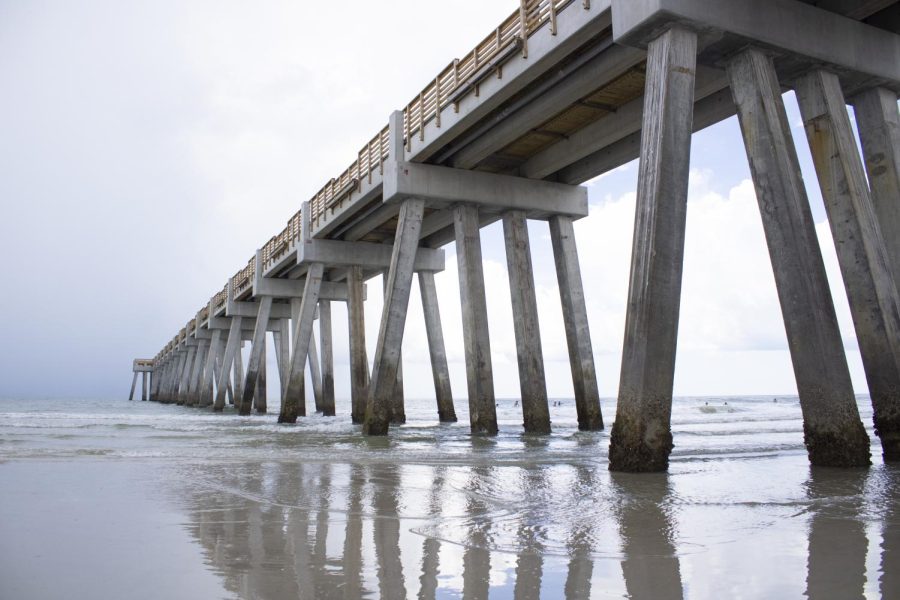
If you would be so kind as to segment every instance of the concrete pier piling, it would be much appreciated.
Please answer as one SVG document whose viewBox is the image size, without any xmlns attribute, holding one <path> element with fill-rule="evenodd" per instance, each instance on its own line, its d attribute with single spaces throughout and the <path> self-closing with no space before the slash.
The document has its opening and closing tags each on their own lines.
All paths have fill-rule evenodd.
<svg viewBox="0 0 900 600">
<path fill-rule="evenodd" d="M 321 353 L 322 410 L 323 416 L 335 416 L 334 362 L 331 315 L 331 301 L 319 299 L 319 318 Z"/>
<path fill-rule="evenodd" d="M 324 267 L 322 263 L 313 263 L 309 266 L 306 276 L 302 299 L 300 301 L 299 314 L 294 327 L 291 357 L 287 372 L 287 384 L 282 392 L 282 405 L 278 423 L 295 423 L 297 418 L 306 414 L 305 398 L 299 395 L 303 390 L 305 375 L 305 364 L 314 321 L 315 312 L 319 297 L 323 277 Z"/>
<path fill-rule="evenodd" d="M 525 212 L 513 210 L 504 213 L 503 223 L 517 354 L 524 428 L 527 433 L 550 433 L 551 428 L 535 289 L 530 246 Z"/>
<path fill-rule="evenodd" d="M 142 372 L 141 396 L 141 401 L 148 401 L 148 381 L 150 373 L 148 372 Z"/>
<path fill-rule="evenodd" d="M 260 357 L 260 368 L 257 376 L 253 400 L 253 408 L 259 414 L 266 414 L 267 410 L 267 349 L 265 343 L 261 346 Z"/>
<path fill-rule="evenodd" d="M 897 107 L 897 93 L 882 87 L 876 87 L 860 93 L 850 100 L 854 108 L 872 200 L 874 215 L 881 232 L 888 263 L 895 286 L 900 286 L 900 114 Z M 891 395 L 890 390 L 878 394 L 871 389 L 874 413 L 873 417 L 876 433 L 881 440 L 883 456 L 886 461 L 900 461 L 900 397 L 896 387 Z"/>
<path fill-rule="evenodd" d="M 482 259 L 478 208 L 470 204 L 460 204 L 453 208 L 454 225 L 463 323 L 463 333 L 471 429 L 473 433 L 496 434 L 498 430 L 492 368 L 487 310 Z"/>
<path fill-rule="evenodd" d="M 404 390 L 403 383 L 403 373 L 402 346 L 401 348 L 397 366 L 396 385 L 390 403 L 390 420 L 391 424 L 401 424 L 406 423 Z M 389 271 L 383 272 L 383 288 L 385 299 L 387 295 Z"/>
<path fill-rule="evenodd" d="M 129 401 L 133 401 L 138 377 L 138 372 L 134 370 L 130 393 L 129 396 Z"/>
<path fill-rule="evenodd" d="M 242 317 L 237 316 L 235 317 L 230 317 L 231 321 L 225 349 L 217 375 L 217 390 L 213 410 L 220 413 L 225 407 L 226 393 L 229 383 L 229 377 L 235 354 L 241 342 L 242 330 Z"/>
<path fill-rule="evenodd" d="M 582 279 L 572 219 L 562 215 L 555 215 L 549 219 L 549 225 L 556 270 L 571 369 L 579 430 L 585 431 L 597 431 L 604 429 L 599 397 L 598 381 L 595 366 Z"/>
<path fill-rule="evenodd" d="M 424 200 L 408 199 L 401 206 L 387 282 L 382 316 L 376 348 L 371 381 L 369 386 L 363 430 L 366 435 L 387 435 L 393 407 L 393 399 L 397 386 L 397 375 L 400 362 L 402 342 L 416 256 L 424 212 Z"/>
<path fill-rule="evenodd" d="M 869 464 L 869 441 L 859 416 L 835 313 L 807 197 L 781 96 L 781 87 L 770 57 L 761 50 L 750 48 L 733 58 L 728 65 L 728 72 L 759 204 L 781 306 L 804 419 L 804 437 L 811 464 L 825 466 L 863 466 Z"/>
<path fill-rule="evenodd" d="M 315 412 L 319 413 L 323 413 L 321 371 L 315 332 L 314 328 L 310 335 L 310 341 L 307 362 L 310 378 L 312 384 Z"/>
<path fill-rule="evenodd" d="M 697 45 L 697 34 L 674 26 L 649 43 L 648 52 L 635 226 L 628 297 L 624 345 L 616 419 L 612 429 L 608 468 L 615 471 L 662 471 L 667 469 L 669 455 L 673 446 L 670 421 L 682 276 Z"/>
<path fill-rule="evenodd" d="M 351 382 L 351 418 L 354 423 L 362 423 L 364 419 L 369 385 L 369 371 L 365 338 L 365 322 L 362 267 L 352 266 L 347 269 L 348 301 L 348 318 Z"/>
<path fill-rule="evenodd" d="M 431 362 L 439 422 L 458 422 L 454 407 L 446 353 L 434 276 L 432 272 L 421 271 L 418 275 L 427 337 Z"/>
<path fill-rule="evenodd" d="M 836 74 L 820 70 L 815 70 L 797 80 L 796 92 L 823 196 L 853 319 L 874 410 L 877 434 L 881 437 L 884 454 L 900 460 L 900 430 L 886 422 L 879 429 L 880 416 L 900 411 L 900 299 L 860 156 L 856 145 L 840 83 Z"/>
<path fill-rule="evenodd" d="M 251 414 L 253 399 L 256 394 L 257 384 L 261 368 L 265 368 L 266 364 L 262 363 L 267 331 L 273 300 L 272 296 L 264 296 L 259 299 L 259 305 L 255 324 L 241 397 L 239 403 L 239 414 L 247 416 Z M 259 402 L 256 407 L 259 408 Z"/>
</svg>

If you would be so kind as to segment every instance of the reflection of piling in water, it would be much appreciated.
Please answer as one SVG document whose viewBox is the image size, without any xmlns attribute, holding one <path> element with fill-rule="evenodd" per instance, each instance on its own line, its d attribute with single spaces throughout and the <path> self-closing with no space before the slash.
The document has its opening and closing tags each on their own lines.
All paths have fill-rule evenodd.
<svg viewBox="0 0 900 600">
<path fill-rule="evenodd" d="M 880 589 L 882 598 L 900 598 L 900 548 L 900 500 L 895 496 L 887 498 L 888 508 L 883 514 L 881 532 L 882 539 L 881 548 L 881 565 Z M 894 469 L 885 469 L 886 476 L 894 481 L 888 481 L 887 489 L 892 490 L 898 489 L 898 479 L 900 479 L 900 470 Z"/>
<path fill-rule="evenodd" d="M 622 570 L 629 598 L 636 600 L 656 600 L 683 599 L 683 593 L 679 561 L 676 555 L 673 534 L 673 524 L 665 506 L 669 493 L 668 477 L 664 475 L 650 475 L 638 476 L 623 474 L 611 474 L 613 483 L 621 490 L 622 503 L 616 510 L 623 550 Z"/>
<path fill-rule="evenodd" d="M 438 586 L 439 558 L 441 545 L 440 540 L 426 536 L 423 546 L 422 571 L 420 578 L 420 589 L 418 595 L 419 600 L 431 600 L 435 598 Z M 442 505 L 445 476 L 445 467 L 433 467 L 431 477 L 432 483 L 429 504 L 429 517 L 436 520 L 442 518 Z"/>
<path fill-rule="evenodd" d="M 371 467 L 370 478 L 374 485 L 374 536 L 375 550 L 378 568 L 378 581 L 381 598 L 406 598 L 406 590 L 400 557 L 401 553 L 399 541 L 400 524 L 398 516 L 400 484 L 397 467 L 393 465 L 379 465 Z"/>
<path fill-rule="evenodd" d="M 865 574 L 868 543 L 864 521 L 859 518 L 863 511 L 863 496 L 868 474 L 865 470 L 837 471 L 829 469 L 813 468 L 806 483 L 808 501 L 811 501 L 809 530 L 806 596 L 812 600 L 835 598 L 850 599 L 863 597 L 866 578 Z"/>
<path fill-rule="evenodd" d="M 566 600 L 578 600 L 590 598 L 591 586 L 591 579 L 593 572 L 593 560 L 591 556 L 593 538 L 591 528 L 592 524 L 583 520 L 579 520 L 576 528 L 572 530 L 567 543 L 568 551 L 570 557 L 564 591 Z M 580 489 L 593 489 L 594 482 L 591 469 L 583 467 L 576 468 L 576 481 Z"/>
<path fill-rule="evenodd" d="M 540 597 L 543 574 L 543 562 L 544 545 L 541 534 L 545 518 L 541 511 L 531 509 L 521 513 L 517 536 L 519 548 L 515 571 L 514 597 L 518 600 L 527 600 Z M 542 490 L 548 490 L 548 484 L 543 467 L 527 468 L 523 483 L 523 491 L 527 494 Z"/>
<path fill-rule="evenodd" d="M 363 489 L 366 479 L 363 467 L 354 463 L 350 468 L 346 527 L 342 559 L 343 569 L 345 577 L 344 590 L 344 599 L 360 598 L 362 587 L 362 503 Z"/>
<path fill-rule="evenodd" d="M 467 538 L 467 543 L 463 556 L 463 598 L 488 598 L 490 584 L 490 551 L 488 547 L 490 522 L 484 518 L 488 511 L 484 503 L 479 497 L 477 488 L 482 482 L 490 480 L 491 468 L 475 467 L 470 478 L 467 497 L 466 512 L 468 517 L 469 531 Z"/>
</svg>

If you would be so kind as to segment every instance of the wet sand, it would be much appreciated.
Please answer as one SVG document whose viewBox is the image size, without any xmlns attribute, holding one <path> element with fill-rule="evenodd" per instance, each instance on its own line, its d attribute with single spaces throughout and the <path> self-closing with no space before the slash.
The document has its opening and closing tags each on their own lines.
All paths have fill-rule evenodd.
<svg viewBox="0 0 900 600">
<path fill-rule="evenodd" d="M 313 417 L 307 429 L 270 429 L 258 420 L 241 429 L 232 415 L 210 420 L 186 409 L 143 405 L 140 416 L 110 416 L 82 422 L 69 415 L 33 428 L 0 428 L 0 508 L 0 598 L 355 598 L 900 598 L 900 467 L 883 465 L 873 445 L 874 466 L 867 470 L 811 469 L 795 439 L 795 420 L 779 421 L 771 407 L 729 400 L 739 415 L 694 407 L 674 423 L 678 451 L 668 475 L 610 475 L 605 458 L 609 434 L 583 434 L 562 423 L 549 439 L 510 432 L 494 438 L 471 438 L 462 426 L 444 427 L 415 421 L 388 439 L 365 440 L 351 426 Z M 172 425 L 153 426 L 153 409 L 172 412 Z M 737 422 L 756 424 L 746 431 L 733 429 Z M 773 446 L 745 445 L 744 438 Z"/>
</svg>

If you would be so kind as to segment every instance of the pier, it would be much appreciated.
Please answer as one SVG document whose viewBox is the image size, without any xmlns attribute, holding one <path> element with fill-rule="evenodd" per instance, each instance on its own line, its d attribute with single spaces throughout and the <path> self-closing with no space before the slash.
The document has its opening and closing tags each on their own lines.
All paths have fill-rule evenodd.
<svg viewBox="0 0 900 600">
<path fill-rule="evenodd" d="M 551 429 L 527 221 L 542 220 L 549 224 L 580 430 L 604 429 L 585 297 L 573 222 L 588 216 L 587 181 L 639 158 L 637 202 L 620 385 L 609 453 L 611 471 L 666 471 L 672 446 L 671 414 L 684 250 L 691 134 L 737 114 L 758 200 L 804 418 L 804 438 L 811 464 L 849 467 L 869 465 L 869 440 L 858 411 L 795 144 L 809 143 L 851 309 L 885 461 L 900 461 L 900 120 L 900 3 L 896 0 L 521 0 L 512 14 L 461 59 L 454 59 L 362 146 L 350 166 L 326 183 L 214 293 L 153 358 L 134 360 L 131 399 L 140 373 L 143 399 L 221 412 L 230 404 L 238 414 L 266 413 L 265 344 L 271 333 L 282 394 L 279 423 L 293 423 L 306 415 L 310 397 L 317 412 L 335 417 L 331 303 L 347 302 L 351 364 L 351 417 L 366 435 L 388 435 L 391 425 L 405 422 L 401 346 L 412 287 L 418 285 L 422 300 L 439 420 L 456 421 L 434 277 L 445 269 L 443 245 L 456 245 L 471 433 L 490 436 L 498 431 L 480 236 L 483 226 L 502 221 L 510 284 L 524 431 L 547 435 Z M 374 356 L 366 356 L 364 307 L 369 279 L 384 275 L 384 301 Z M 807 140 L 795 140 L 787 119 L 781 93 L 796 91 Z M 854 106 L 861 153 L 846 109 Z M 240 349 L 250 343 L 246 365 Z"/>
</svg>

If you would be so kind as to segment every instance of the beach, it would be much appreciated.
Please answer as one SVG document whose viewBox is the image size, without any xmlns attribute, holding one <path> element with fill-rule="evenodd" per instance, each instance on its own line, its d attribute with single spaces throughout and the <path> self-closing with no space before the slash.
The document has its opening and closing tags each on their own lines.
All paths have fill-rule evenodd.
<svg viewBox="0 0 900 600">
<path fill-rule="evenodd" d="M 0 400 L 0 598 L 14 598 L 634 598 L 900 598 L 900 468 L 882 464 L 867 396 L 857 399 L 872 442 L 872 468 L 846 470 L 810 468 L 803 446 L 799 402 L 791 397 L 676 398 L 673 410 L 674 449 L 669 474 L 629 475 L 609 472 L 606 457 L 615 401 L 603 400 L 605 432 L 579 433 L 572 398 L 551 407 L 554 432 L 548 436 L 525 436 L 515 400 L 499 400 L 499 436 L 471 436 L 463 403 L 457 402 L 460 423 L 440 426 L 432 401 L 407 401 L 408 423 L 384 438 L 365 438 L 349 420 L 347 403 L 338 403 L 338 417 L 310 416 L 289 427 L 276 424 L 277 404 L 270 415 L 247 417 L 146 402 L 86 400 Z"/>
</svg>

